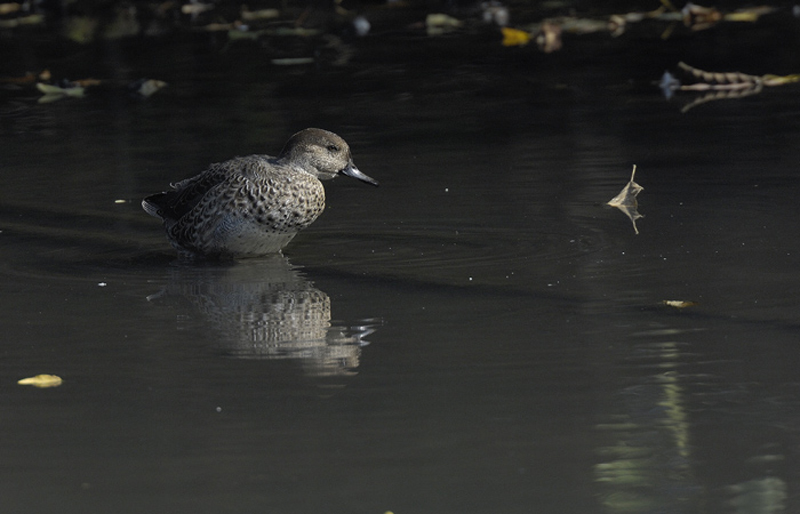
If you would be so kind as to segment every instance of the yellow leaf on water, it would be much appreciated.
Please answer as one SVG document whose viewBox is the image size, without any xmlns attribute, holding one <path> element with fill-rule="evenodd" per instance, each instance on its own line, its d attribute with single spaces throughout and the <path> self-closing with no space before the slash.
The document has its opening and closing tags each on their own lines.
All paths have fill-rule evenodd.
<svg viewBox="0 0 800 514">
<path fill-rule="evenodd" d="M 30 385 L 41 388 L 54 387 L 60 386 L 62 384 L 62 380 L 59 376 L 46 374 L 42 374 L 31 377 L 22 379 L 17 382 L 20 385 Z"/>
<path fill-rule="evenodd" d="M 503 36 L 503 40 L 502 42 L 503 46 L 520 46 L 528 44 L 531 39 L 530 33 L 517 29 L 502 27 L 501 29 Z"/>
<path fill-rule="evenodd" d="M 637 168 L 634 163 L 630 180 L 618 195 L 608 202 L 607 204 L 620 210 L 628 216 L 632 223 L 635 233 L 639 233 L 636 223 L 636 220 L 644 216 L 638 212 L 638 205 L 637 196 L 644 188 L 637 184 L 634 180 L 635 173 Z"/>
</svg>

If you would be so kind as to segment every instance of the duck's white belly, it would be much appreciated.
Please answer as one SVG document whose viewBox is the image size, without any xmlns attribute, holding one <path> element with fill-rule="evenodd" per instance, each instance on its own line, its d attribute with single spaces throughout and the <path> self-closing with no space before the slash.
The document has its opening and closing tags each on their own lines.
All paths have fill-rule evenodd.
<svg viewBox="0 0 800 514">
<path fill-rule="evenodd" d="M 269 231 L 268 228 L 253 221 L 228 217 L 219 223 L 215 231 L 214 244 L 220 253 L 234 257 L 255 257 L 280 252 L 295 236 L 298 232 L 277 232 Z"/>
</svg>

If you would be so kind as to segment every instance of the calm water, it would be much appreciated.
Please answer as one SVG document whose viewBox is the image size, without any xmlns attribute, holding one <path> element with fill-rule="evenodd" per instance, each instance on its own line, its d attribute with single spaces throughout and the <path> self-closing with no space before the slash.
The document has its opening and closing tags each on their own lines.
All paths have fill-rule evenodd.
<svg viewBox="0 0 800 514">
<path fill-rule="evenodd" d="M 666 102 L 650 82 L 679 60 L 663 56 L 643 68 L 583 60 L 578 52 L 548 56 L 512 49 L 452 61 L 454 43 L 407 43 L 399 58 L 375 51 L 341 69 L 273 68 L 248 51 L 187 57 L 182 47 L 159 59 L 109 57 L 108 70 L 133 69 L 169 81 L 169 88 L 142 102 L 111 93 L 37 106 L 35 92 L 8 92 L 0 136 L 0 246 L 3 416 L 0 420 L 0 494 L 4 512 L 335 513 L 791 513 L 800 510 L 800 297 L 798 208 L 800 147 L 800 99 L 797 88 L 776 89 L 748 99 L 710 103 L 681 115 L 679 101 Z M 158 223 L 140 210 L 140 198 L 232 155 L 278 151 L 289 133 L 307 126 L 329 127 L 349 140 L 358 168 L 382 182 L 377 190 L 343 177 L 329 184 L 327 212 L 279 257 L 226 265 L 177 263 Z M 623 213 L 603 205 L 626 184 L 634 163 L 642 187 L 638 236 Z M 51 372 L 65 379 L 59 388 L 35 389 L 16 385 L 17 378 Z M 697 302 L 682 311 L 662 304 L 666 299 Z M 797 72 L 756 66 L 751 73 Z M 416 59 L 434 50 L 444 61 Z"/>
</svg>

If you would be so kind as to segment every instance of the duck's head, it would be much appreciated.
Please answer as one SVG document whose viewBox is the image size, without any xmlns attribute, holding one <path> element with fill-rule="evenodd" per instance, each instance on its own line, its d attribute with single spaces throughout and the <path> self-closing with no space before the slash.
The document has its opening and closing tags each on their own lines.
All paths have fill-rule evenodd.
<svg viewBox="0 0 800 514">
<path fill-rule="evenodd" d="M 286 143 L 278 158 L 283 162 L 291 166 L 300 168 L 315 175 L 319 180 L 329 180 L 340 174 L 352 177 L 378 187 L 378 182 L 360 171 L 353 162 L 348 144 L 341 137 L 334 133 L 326 130 L 315 128 L 308 128 L 294 134 Z"/>
</svg>

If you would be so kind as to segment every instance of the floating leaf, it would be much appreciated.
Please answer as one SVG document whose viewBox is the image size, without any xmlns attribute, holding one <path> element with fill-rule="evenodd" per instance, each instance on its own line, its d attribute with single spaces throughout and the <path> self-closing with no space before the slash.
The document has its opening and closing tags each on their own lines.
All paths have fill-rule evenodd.
<svg viewBox="0 0 800 514">
<path fill-rule="evenodd" d="M 39 82 L 35 85 L 39 91 L 43 93 L 43 96 L 39 98 L 38 103 L 49 103 L 67 97 L 84 97 L 85 88 L 79 86 L 63 88 L 61 87 Z"/>
<path fill-rule="evenodd" d="M 99 19 L 87 16 L 74 16 L 66 19 L 63 23 L 63 29 L 65 37 L 75 42 L 82 44 L 87 44 L 93 42 L 99 23 Z"/>
<path fill-rule="evenodd" d="M 724 14 L 724 20 L 734 22 L 756 22 L 762 15 L 769 14 L 777 10 L 776 8 L 768 6 L 759 6 L 755 7 L 739 9 L 732 13 Z"/>
<path fill-rule="evenodd" d="M 668 71 L 665 71 L 661 79 L 658 84 L 664 95 L 667 100 L 669 100 L 673 97 L 676 90 L 680 89 L 681 85 L 680 80 L 678 79 Z"/>
<path fill-rule="evenodd" d="M 185 4 L 181 6 L 181 12 L 191 16 L 193 20 L 202 13 L 212 9 L 216 6 L 210 3 L 206 4 L 200 2 L 196 0 L 190 0 L 190 4 Z"/>
<path fill-rule="evenodd" d="M 462 26 L 462 21 L 442 13 L 427 14 L 425 25 L 426 23 L 427 35 L 432 36 L 441 35 L 455 30 Z"/>
<path fill-rule="evenodd" d="M 248 9 L 247 5 L 243 5 L 240 11 L 241 19 L 244 21 L 251 21 L 271 19 L 277 18 L 281 15 L 279 9 L 270 8 L 251 11 Z"/>
<path fill-rule="evenodd" d="M 528 44 L 531 39 L 531 34 L 525 31 L 506 27 L 502 27 L 501 29 L 503 37 L 502 45 L 507 47 L 514 46 L 522 46 Z"/>
<path fill-rule="evenodd" d="M 62 385 L 62 380 L 59 376 L 46 374 L 42 374 L 22 379 L 17 382 L 20 385 L 31 385 L 35 387 L 41 388 L 56 387 Z"/>
<path fill-rule="evenodd" d="M 481 3 L 483 21 L 486 23 L 493 23 L 498 26 L 505 27 L 509 23 L 510 16 L 508 8 L 495 0 L 489 0 L 491 1 Z"/>
<path fill-rule="evenodd" d="M 46 69 L 37 75 L 37 74 L 31 72 L 27 72 L 24 76 L 20 77 L 8 77 L 0 78 L 0 83 L 23 84 L 30 84 L 35 82 L 39 80 L 44 81 L 49 81 L 51 77 L 50 71 Z"/>
<path fill-rule="evenodd" d="M 0 5 L 0 15 L 4 15 L 16 12 L 22 9 L 22 5 L 18 3 L 4 3 Z"/>
<path fill-rule="evenodd" d="M 683 309 L 689 307 L 695 306 L 698 304 L 692 301 L 678 300 L 664 300 L 662 303 L 667 306 L 679 309 Z"/>
<path fill-rule="evenodd" d="M 167 83 L 159 80 L 151 79 L 141 79 L 129 85 L 130 89 L 145 98 L 149 97 L 161 89 L 167 86 Z"/>
<path fill-rule="evenodd" d="M 563 44 L 562 41 L 562 29 L 561 25 L 553 22 L 546 21 L 541 24 L 540 30 L 536 37 L 537 46 L 545 53 L 550 53 L 561 49 Z"/>
<path fill-rule="evenodd" d="M 688 2 L 681 11 L 683 18 L 684 25 L 695 31 L 704 30 L 710 28 L 723 19 L 723 13 L 716 8 L 699 6 Z"/>
<path fill-rule="evenodd" d="M 636 220 L 644 216 L 638 212 L 638 202 L 636 198 L 644 188 L 634 181 L 635 173 L 637 168 L 634 163 L 630 180 L 618 195 L 608 202 L 609 205 L 618 209 L 625 213 L 632 222 L 635 233 L 639 233 L 636 223 Z"/>
<path fill-rule="evenodd" d="M 71 81 L 71 85 L 82 87 L 100 86 L 104 82 L 101 80 L 91 78 L 82 79 Z"/>
</svg>

